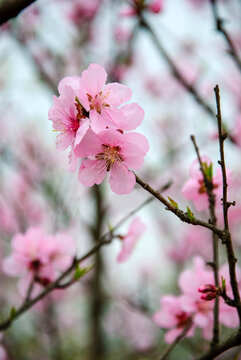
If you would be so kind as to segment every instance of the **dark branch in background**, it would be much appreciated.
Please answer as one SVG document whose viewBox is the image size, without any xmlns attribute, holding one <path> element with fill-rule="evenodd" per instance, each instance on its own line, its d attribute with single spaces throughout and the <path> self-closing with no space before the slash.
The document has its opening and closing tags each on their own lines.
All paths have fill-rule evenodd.
<svg viewBox="0 0 241 360">
<path fill-rule="evenodd" d="M 215 348 L 211 348 L 207 353 L 197 359 L 198 360 L 210 360 L 214 359 L 219 355 L 232 348 L 237 346 L 241 345 L 241 333 L 239 329 L 238 331 L 232 334 L 228 339 L 221 343 L 215 346 Z"/>
<path fill-rule="evenodd" d="M 94 258 L 94 264 L 95 264 L 90 282 L 90 343 L 90 360 L 94 360 L 98 359 L 101 360 L 105 358 L 105 351 L 106 353 L 105 344 L 104 333 L 102 328 L 101 321 L 103 314 L 105 305 L 104 294 L 104 290 L 102 286 L 102 278 L 104 275 L 104 260 L 101 251 L 97 251 Z M 92 239 L 92 244 L 98 244 L 101 237 L 102 230 L 104 223 L 106 214 L 103 195 L 103 187 L 101 186 L 94 185 L 92 191 L 93 199 L 94 197 L 95 215 L 93 221 L 90 228 Z"/>
<path fill-rule="evenodd" d="M 208 178 L 205 172 L 197 144 L 194 136 L 192 135 L 191 137 L 198 159 L 200 165 L 200 169 L 202 173 L 204 182 L 208 197 L 209 201 L 209 207 L 210 221 L 215 227 L 217 224 L 217 219 L 215 211 L 216 202 L 215 195 L 213 192 L 212 173 L 210 178 Z M 212 267 L 213 269 L 215 286 L 218 288 L 219 286 L 219 247 L 218 249 L 219 241 L 218 236 L 213 231 L 212 235 L 213 249 L 213 260 Z M 215 345 L 219 343 L 219 335 L 220 331 L 219 324 L 219 296 L 216 295 L 214 308 L 213 313 L 214 317 L 213 332 L 213 336 L 211 344 L 211 347 L 217 346 Z"/>
<path fill-rule="evenodd" d="M 6 22 L 11 19 L 15 17 L 24 9 L 37 0 L 1 0 L 0 3 L 0 25 L 4 24 Z"/>
<path fill-rule="evenodd" d="M 173 60 L 168 54 L 158 38 L 146 20 L 142 17 L 140 19 L 140 23 L 142 27 L 146 29 L 150 34 L 158 50 L 161 55 L 165 60 L 169 66 L 174 76 L 179 83 L 183 86 L 185 90 L 192 95 L 195 100 L 211 117 L 215 116 L 215 112 L 214 111 L 201 97 L 194 85 L 190 84 L 182 74 L 176 65 Z"/>
<path fill-rule="evenodd" d="M 5 330 L 10 327 L 13 321 L 14 321 L 24 313 L 35 305 L 39 301 L 55 289 L 66 288 L 76 282 L 72 279 L 67 283 L 61 285 L 61 281 L 64 279 L 74 271 L 76 267 L 76 265 L 82 262 L 88 258 L 92 256 L 103 246 L 110 244 L 114 237 L 114 233 L 124 222 L 128 220 L 129 217 L 141 209 L 145 205 L 151 201 L 147 200 L 142 203 L 139 207 L 129 213 L 129 216 L 126 216 L 122 219 L 109 231 L 102 235 L 97 244 L 85 254 L 81 257 L 73 260 L 72 265 L 63 273 L 56 279 L 56 281 L 47 286 L 41 293 L 32 299 L 26 302 L 18 309 L 11 313 L 9 317 L 4 321 L 0 325 L 0 332 Z M 169 183 L 163 186 L 163 191 L 167 189 L 170 186 Z M 162 190 L 160 188 L 160 193 Z"/>
<path fill-rule="evenodd" d="M 223 211 L 224 229 L 225 237 L 223 241 L 226 246 L 226 251 L 228 260 L 229 268 L 230 281 L 237 310 L 239 318 L 240 324 L 241 327 L 241 303 L 236 274 L 236 265 L 237 259 L 235 258 L 232 241 L 231 234 L 229 230 L 228 215 L 228 209 L 231 204 L 227 200 L 227 186 L 228 188 L 227 180 L 225 160 L 224 153 L 224 142 L 228 134 L 223 134 L 222 125 L 222 121 L 220 99 L 219 87 L 217 84 L 214 90 L 216 96 L 217 116 L 219 138 L 220 158 L 219 163 L 221 167 L 223 180 L 223 197 L 222 201 L 223 205 Z"/>
<path fill-rule="evenodd" d="M 160 360 L 166 360 L 168 356 L 175 347 L 177 345 L 182 341 L 190 329 L 193 324 L 192 319 L 193 318 L 190 318 L 180 335 L 176 338 L 174 342 L 171 344 L 170 345 L 163 354 L 161 358 L 158 359 Z"/>
<path fill-rule="evenodd" d="M 238 54 L 231 37 L 227 31 L 224 26 L 224 20 L 219 16 L 217 2 L 216 0 L 210 0 L 211 5 L 215 23 L 216 27 L 216 30 L 223 34 L 224 37 L 228 45 L 228 52 L 233 59 L 235 63 L 241 72 L 241 59 L 240 59 Z"/>
</svg>

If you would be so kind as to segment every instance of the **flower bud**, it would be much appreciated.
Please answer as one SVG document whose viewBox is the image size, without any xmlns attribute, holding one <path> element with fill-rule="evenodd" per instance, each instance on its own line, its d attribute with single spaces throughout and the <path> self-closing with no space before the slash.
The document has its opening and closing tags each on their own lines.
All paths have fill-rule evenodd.
<svg viewBox="0 0 241 360">
<path fill-rule="evenodd" d="M 199 288 L 198 289 L 199 292 L 204 293 L 201 296 L 202 301 L 203 300 L 210 301 L 216 298 L 219 289 L 212 284 L 207 284 L 203 286 L 202 286 Z"/>
</svg>

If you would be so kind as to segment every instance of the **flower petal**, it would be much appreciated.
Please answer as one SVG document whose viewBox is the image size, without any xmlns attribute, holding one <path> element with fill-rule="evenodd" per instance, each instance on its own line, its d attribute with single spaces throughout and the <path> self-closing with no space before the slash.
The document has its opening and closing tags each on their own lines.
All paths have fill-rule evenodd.
<svg viewBox="0 0 241 360">
<path fill-rule="evenodd" d="M 107 74 L 105 70 L 101 65 L 93 63 L 94 64 L 90 64 L 87 70 L 83 71 L 82 75 L 82 79 L 84 87 L 87 93 L 91 95 L 93 97 L 101 91 L 105 83 L 107 78 Z"/>
<path fill-rule="evenodd" d="M 105 85 L 102 91 L 102 93 L 106 99 L 106 103 L 112 106 L 118 106 L 130 100 L 130 99 L 132 95 L 132 91 L 127 86 L 117 83 L 110 83 L 106 85 Z"/>
<path fill-rule="evenodd" d="M 139 126 L 142 121 L 144 117 L 145 112 L 144 111 L 137 103 L 130 103 L 132 104 L 127 104 L 122 106 L 120 109 L 124 115 L 125 116 L 125 120 L 122 124 L 119 120 L 120 128 L 123 130 L 128 131 L 136 129 Z"/>
<path fill-rule="evenodd" d="M 93 184 L 98 184 L 102 183 L 105 177 L 106 173 L 106 165 L 104 161 L 94 160 L 83 160 L 81 166 L 79 170 L 79 181 L 84 185 L 89 187 L 95 185 Z"/>
<path fill-rule="evenodd" d="M 133 172 L 129 171 L 126 165 L 122 163 L 115 163 L 111 171 L 111 175 L 110 176 L 109 181 L 111 188 L 112 191 L 117 194 L 126 194 L 130 193 L 133 189 L 135 185 L 136 181 L 135 174 L 134 176 Z"/>
</svg>

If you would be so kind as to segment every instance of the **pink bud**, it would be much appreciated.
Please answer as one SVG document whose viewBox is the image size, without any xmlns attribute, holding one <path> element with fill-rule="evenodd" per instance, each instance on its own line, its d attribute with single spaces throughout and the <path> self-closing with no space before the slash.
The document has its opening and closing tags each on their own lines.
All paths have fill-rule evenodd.
<svg viewBox="0 0 241 360">
<path fill-rule="evenodd" d="M 209 292 L 209 293 L 202 294 L 201 297 L 202 300 L 210 301 L 214 299 L 215 299 L 217 294 L 213 292 Z"/>
<path fill-rule="evenodd" d="M 216 292 L 217 290 L 217 288 L 212 284 L 207 284 L 203 286 L 202 286 L 199 288 L 198 289 L 199 292 L 203 293 L 212 292 Z"/>
<path fill-rule="evenodd" d="M 218 288 L 216 287 L 212 284 L 207 284 L 203 286 L 202 286 L 199 288 L 198 289 L 199 292 L 203 293 L 203 295 L 201 295 L 201 299 L 204 300 L 209 301 L 215 299 L 217 295 Z"/>
</svg>

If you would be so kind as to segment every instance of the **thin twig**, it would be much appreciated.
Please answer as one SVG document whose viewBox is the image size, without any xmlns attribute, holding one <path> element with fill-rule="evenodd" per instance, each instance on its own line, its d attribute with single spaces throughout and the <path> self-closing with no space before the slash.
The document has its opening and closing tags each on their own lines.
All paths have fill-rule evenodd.
<svg viewBox="0 0 241 360">
<path fill-rule="evenodd" d="M 191 137 L 198 159 L 200 165 L 200 169 L 202 173 L 204 182 L 208 197 L 209 201 L 209 207 L 210 221 L 215 227 L 217 224 L 217 219 L 215 211 L 216 202 L 215 195 L 213 191 L 213 185 L 212 178 L 208 178 L 204 170 L 203 162 L 202 162 L 198 146 L 197 145 L 195 137 L 192 135 Z M 212 267 L 213 269 L 215 286 L 218 288 L 219 286 L 219 249 L 218 247 L 219 243 L 217 233 L 216 235 L 213 231 L 212 235 L 213 251 L 213 260 Z M 216 296 L 215 301 L 213 312 L 214 321 L 213 326 L 213 336 L 211 344 L 211 348 L 215 346 L 219 343 L 219 335 L 220 331 L 219 324 L 219 296 Z"/>
<path fill-rule="evenodd" d="M 169 210 L 174 214 L 181 220 L 186 223 L 191 224 L 195 226 L 201 226 L 207 228 L 215 233 L 222 239 L 223 237 L 223 231 L 212 224 L 206 222 L 198 219 L 196 218 L 190 218 L 185 212 L 174 206 L 167 200 L 157 191 L 153 189 L 150 185 L 146 183 L 142 180 L 135 174 L 136 178 L 136 182 L 145 190 L 149 192 L 151 194 L 164 205 L 166 206 L 166 210 Z"/>
<path fill-rule="evenodd" d="M 234 45 L 233 41 L 227 30 L 225 29 L 224 24 L 224 20 L 221 18 L 220 17 L 218 12 L 217 1 L 215 0 L 210 0 L 211 5 L 215 23 L 216 27 L 216 30 L 223 34 L 229 49 L 228 52 L 233 59 L 239 70 L 241 71 L 241 60 Z"/>
<path fill-rule="evenodd" d="M 219 355 L 232 348 L 237 346 L 241 345 L 241 333 L 239 329 L 238 331 L 234 332 L 230 337 L 223 342 L 219 344 L 214 348 L 210 348 L 210 350 L 200 357 L 196 359 L 198 360 L 210 360 L 214 359 Z"/>
<path fill-rule="evenodd" d="M 159 52 L 168 64 L 174 76 L 179 83 L 186 89 L 188 93 L 190 93 L 195 100 L 211 117 L 215 116 L 215 112 L 214 111 L 202 98 L 195 87 L 191 84 L 188 81 L 179 70 L 172 58 L 170 57 L 158 38 L 147 21 L 142 17 L 141 16 L 140 23 L 150 34 Z"/>
<path fill-rule="evenodd" d="M 191 317 L 181 333 L 175 340 L 165 351 L 159 360 L 166 360 L 168 356 L 175 347 L 177 345 L 182 341 L 190 329 L 193 324 L 192 319 Z"/>
<path fill-rule="evenodd" d="M 222 200 L 223 206 L 223 212 L 224 228 L 225 238 L 223 242 L 225 242 L 229 268 L 230 281 L 237 310 L 240 322 L 241 327 L 241 306 L 240 297 L 237 280 L 236 273 L 236 264 L 237 260 L 234 254 L 233 246 L 232 241 L 231 234 L 229 230 L 228 215 L 228 209 L 230 205 L 227 200 L 227 186 L 228 188 L 227 180 L 225 160 L 224 151 L 224 142 L 228 134 L 223 134 L 222 125 L 222 121 L 220 99 L 219 87 L 217 84 L 214 90 L 216 98 L 217 113 L 216 118 L 217 116 L 219 138 L 220 158 L 219 164 L 220 164 L 222 172 L 223 184 L 223 196 Z"/>
</svg>

